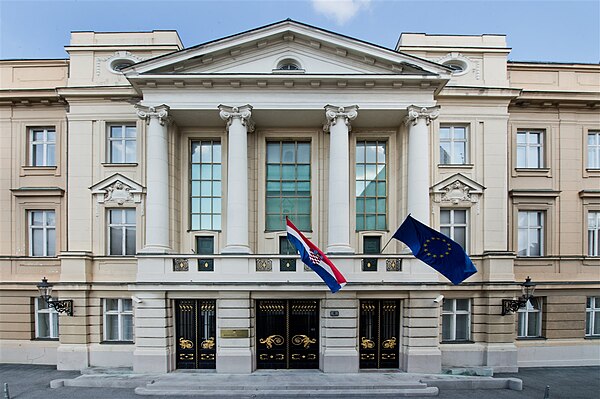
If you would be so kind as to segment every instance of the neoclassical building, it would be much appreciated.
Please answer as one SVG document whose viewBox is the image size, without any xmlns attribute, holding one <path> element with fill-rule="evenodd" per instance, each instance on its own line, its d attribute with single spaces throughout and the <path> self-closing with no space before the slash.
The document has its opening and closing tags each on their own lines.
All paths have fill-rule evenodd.
<svg viewBox="0 0 600 399">
<path fill-rule="evenodd" d="M 0 362 L 54 364 L 60 369 L 131 366 L 135 372 L 165 372 L 186 368 L 245 374 L 258 369 L 319 369 L 325 372 L 354 372 L 364 369 L 398 369 L 413 372 L 435 372 L 454 367 L 486 367 L 509 372 L 519 367 L 600 364 L 600 265 L 600 65 L 510 62 L 504 35 L 469 36 L 402 34 L 395 50 L 287 20 L 185 49 L 175 31 L 117 33 L 73 32 L 65 60 L 0 60 Z M 479 271 L 457 287 L 415 258 L 392 236 L 408 213 L 461 243 Z M 331 294 L 316 274 L 303 265 L 285 237 L 286 216 L 330 257 L 349 282 L 339 293 Z M 53 287 L 52 300 L 72 301 L 72 314 L 57 311 L 44 300 L 36 287 L 44 276 Z M 516 311 L 503 311 L 503 301 L 516 299 L 527 276 L 537 285 L 533 296 Z"/>
</svg>

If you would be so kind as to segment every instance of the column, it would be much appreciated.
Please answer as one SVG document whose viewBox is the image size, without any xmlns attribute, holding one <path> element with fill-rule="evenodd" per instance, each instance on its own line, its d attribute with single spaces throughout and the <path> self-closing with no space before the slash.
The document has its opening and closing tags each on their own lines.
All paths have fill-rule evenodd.
<svg viewBox="0 0 600 399">
<path fill-rule="evenodd" d="M 249 216 L 248 211 L 248 169 L 247 146 L 247 133 L 254 131 L 254 123 L 251 118 L 252 107 L 248 105 L 234 107 L 219 105 L 220 117 L 227 122 L 228 140 L 227 183 L 226 225 L 225 230 L 226 244 L 221 252 L 232 254 L 236 253 L 247 254 L 251 253 L 249 246 L 248 233 Z"/>
<path fill-rule="evenodd" d="M 350 121 L 357 117 L 358 106 L 339 107 L 329 105 L 325 106 L 327 122 L 324 127 L 324 131 L 330 133 L 328 203 L 328 240 L 327 253 L 354 253 L 350 245 L 350 207 L 349 156 L 349 143 Z"/>
<path fill-rule="evenodd" d="M 169 107 L 165 104 L 154 107 L 149 107 L 137 105 L 137 113 L 140 118 L 145 119 L 148 126 L 146 134 L 147 145 L 146 168 L 147 173 L 146 180 L 146 231 L 145 244 L 142 251 L 148 253 L 165 253 L 170 250 L 169 239 L 169 173 L 168 150 L 168 115 Z"/>
<path fill-rule="evenodd" d="M 429 178 L 430 174 L 429 145 L 429 123 L 439 115 L 439 107 L 423 107 L 409 106 L 406 121 L 408 128 L 408 176 L 407 193 L 408 197 L 407 202 L 408 211 L 414 218 L 419 220 L 423 223 L 429 225 L 430 221 L 430 200 L 429 193 L 430 183 Z"/>
</svg>

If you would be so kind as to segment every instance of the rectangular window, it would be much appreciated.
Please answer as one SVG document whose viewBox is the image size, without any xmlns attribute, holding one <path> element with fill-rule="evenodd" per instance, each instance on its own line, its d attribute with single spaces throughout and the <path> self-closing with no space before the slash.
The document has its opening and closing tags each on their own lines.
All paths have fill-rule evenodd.
<svg viewBox="0 0 600 399">
<path fill-rule="evenodd" d="M 440 232 L 458 243 L 463 249 L 467 250 L 467 219 L 466 210 L 442 209 L 440 212 Z"/>
<path fill-rule="evenodd" d="M 210 236 L 195 236 L 196 244 L 196 254 L 203 255 L 214 255 L 214 237 Z"/>
<path fill-rule="evenodd" d="M 104 299 L 104 341 L 125 341 L 129 342 L 133 341 L 133 320 L 132 299 Z"/>
<path fill-rule="evenodd" d="M 136 148 L 137 132 L 135 124 L 128 125 L 125 124 L 121 125 L 109 125 L 108 144 L 108 157 L 110 163 L 136 163 Z"/>
<path fill-rule="evenodd" d="M 585 335 L 588 337 L 600 337 L 600 297 L 587 297 L 586 302 L 586 330 Z"/>
<path fill-rule="evenodd" d="M 600 256 L 600 211 L 589 211 L 588 214 L 588 256 Z"/>
<path fill-rule="evenodd" d="M 439 133 L 440 139 L 440 164 L 467 164 L 467 126 L 445 126 L 441 125 Z"/>
<path fill-rule="evenodd" d="M 380 254 L 381 252 L 381 238 L 378 236 L 364 236 L 363 239 L 363 253 L 366 254 Z"/>
<path fill-rule="evenodd" d="M 442 314 L 442 341 L 470 341 L 470 299 L 444 299 Z"/>
<path fill-rule="evenodd" d="M 266 231 L 273 231 L 285 230 L 285 218 L 287 215 L 299 229 L 305 231 L 311 231 L 311 165 L 310 142 L 302 142 L 276 141 L 267 143 L 266 176 Z"/>
<path fill-rule="evenodd" d="M 51 210 L 37 210 L 28 212 L 29 248 L 29 256 L 56 256 L 56 228 L 55 211 Z"/>
<path fill-rule="evenodd" d="M 46 303 L 46 301 L 38 297 L 35 300 L 35 338 L 46 339 L 58 339 L 59 335 L 59 315 L 57 311 Z"/>
<path fill-rule="evenodd" d="M 29 132 L 29 161 L 30 166 L 56 166 L 55 154 L 56 140 L 56 133 L 55 128 L 31 128 Z"/>
<path fill-rule="evenodd" d="M 543 159 L 544 155 L 543 150 L 543 141 L 544 131 L 517 131 L 517 168 L 543 168 L 544 164 Z"/>
<path fill-rule="evenodd" d="M 197 231 L 202 230 L 221 231 L 222 200 L 221 145 L 220 141 L 206 140 L 201 141 L 191 141 L 191 148 L 191 230 Z"/>
<path fill-rule="evenodd" d="M 109 255 L 135 255 L 136 251 L 136 211 L 132 208 L 127 208 L 123 209 L 108 209 L 108 232 L 109 244 L 108 242 Z"/>
<path fill-rule="evenodd" d="M 544 234 L 544 211 L 518 211 L 518 256 L 543 256 L 544 252 L 543 244 Z"/>
<path fill-rule="evenodd" d="M 375 230 L 386 230 L 387 203 L 386 170 L 386 142 L 380 141 L 358 141 L 356 145 L 356 231 Z"/>
<path fill-rule="evenodd" d="M 541 298 L 532 298 L 527 302 L 526 306 L 518 310 L 518 337 L 523 338 L 542 337 L 542 302 Z"/>
<path fill-rule="evenodd" d="M 589 131 L 588 134 L 587 150 L 588 152 L 588 166 L 587 164 L 588 169 L 600 169 L 600 131 Z"/>
</svg>

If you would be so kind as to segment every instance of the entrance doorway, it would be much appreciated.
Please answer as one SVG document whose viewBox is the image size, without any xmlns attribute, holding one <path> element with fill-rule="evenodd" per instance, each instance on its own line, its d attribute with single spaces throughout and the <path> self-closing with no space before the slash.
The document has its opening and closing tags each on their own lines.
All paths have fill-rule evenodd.
<svg viewBox="0 0 600 399">
<path fill-rule="evenodd" d="M 399 332 L 400 313 L 399 300 L 361 300 L 360 305 L 360 331 L 359 340 L 360 368 L 368 369 L 371 368 L 399 368 L 399 341 L 400 337 Z"/>
<path fill-rule="evenodd" d="M 204 300 L 188 299 L 175 301 L 176 331 L 176 367 L 179 369 L 214 369 L 216 365 L 216 300 Z"/>
<path fill-rule="evenodd" d="M 257 369 L 309 369 L 318 368 L 319 362 L 319 300 L 257 300 L 256 315 L 256 333 Z"/>
</svg>

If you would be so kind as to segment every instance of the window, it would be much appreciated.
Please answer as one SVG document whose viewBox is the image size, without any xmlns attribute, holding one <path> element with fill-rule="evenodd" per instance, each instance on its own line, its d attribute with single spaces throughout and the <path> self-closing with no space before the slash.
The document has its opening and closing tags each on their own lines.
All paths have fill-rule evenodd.
<svg viewBox="0 0 600 399">
<path fill-rule="evenodd" d="M 104 299 L 104 341 L 133 341 L 133 318 L 132 303 L 131 299 Z"/>
<path fill-rule="evenodd" d="M 108 149 L 109 161 L 111 163 L 136 163 L 136 145 L 137 133 L 135 125 L 109 125 Z"/>
<path fill-rule="evenodd" d="M 302 69 L 299 62 L 293 59 L 285 59 L 281 61 L 280 61 L 277 66 L 276 70 L 287 71 L 298 71 L 302 70 Z"/>
<path fill-rule="evenodd" d="M 381 238 L 378 236 L 364 236 L 363 239 L 363 253 L 366 254 L 380 254 L 381 252 Z"/>
<path fill-rule="evenodd" d="M 466 210 L 442 209 L 440 212 L 440 232 L 458 243 L 462 248 L 466 250 L 467 238 L 466 240 L 467 230 Z"/>
<path fill-rule="evenodd" d="M 136 251 L 136 211 L 132 208 L 126 208 L 124 209 L 109 209 L 108 214 L 109 224 L 108 222 L 109 236 L 109 255 L 135 255 Z"/>
<path fill-rule="evenodd" d="M 544 232 L 544 211 L 518 211 L 518 256 L 542 256 L 544 250 L 543 246 Z"/>
<path fill-rule="evenodd" d="M 467 126 L 441 126 L 439 134 L 440 138 L 440 164 L 467 164 Z"/>
<path fill-rule="evenodd" d="M 589 211 L 588 214 L 588 256 L 600 256 L 600 211 Z"/>
<path fill-rule="evenodd" d="M 542 302 L 541 298 L 533 298 L 527 301 L 526 306 L 518 310 L 518 337 L 522 338 L 541 337 L 542 333 L 542 312 L 541 308 Z"/>
<path fill-rule="evenodd" d="M 517 168 L 544 168 L 543 155 L 543 139 L 544 131 L 517 131 Z"/>
<path fill-rule="evenodd" d="M 56 256 L 56 228 L 55 211 L 51 210 L 37 210 L 28 212 L 29 229 L 29 256 Z"/>
<path fill-rule="evenodd" d="M 600 337 L 600 297 L 588 297 L 586 300 L 586 330 L 585 335 L 589 337 Z"/>
<path fill-rule="evenodd" d="M 203 141 L 191 141 L 191 230 L 212 230 L 216 231 L 221 230 L 221 196 L 222 186 L 221 163 L 221 145 L 219 141 L 203 140 Z"/>
<path fill-rule="evenodd" d="M 56 132 L 54 128 L 30 128 L 29 139 L 30 143 L 29 148 L 29 157 L 31 166 L 56 166 L 55 154 L 56 138 Z"/>
<path fill-rule="evenodd" d="M 588 169 L 600 169 L 600 131 L 589 131 L 588 134 L 588 141 L 587 145 L 588 157 L 588 166 L 587 164 Z"/>
<path fill-rule="evenodd" d="M 58 325 L 59 319 L 59 315 L 57 311 L 46 303 L 46 301 L 38 297 L 35 300 L 35 338 L 42 339 L 58 339 L 59 329 Z"/>
<path fill-rule="evenodd" d="M 443 303 L 442 318 L 442 341 L 468 341 L 470 338 L 470 299 L 445 299 Z"/>
<path fill-rule="evenodd" d="M 271 231 L 285 230 L 285 217 L 288 216 L 299 229 L 305 231 L 311 231 L 311 175 L 310 142 L 296 142 L 276 141 L 278 142 L 267 142 L 266 179 L 266 230 Z"/>
<path fill-rule="evenodd" d="M 356 149 L 356 231 L 373 230 L 386 230 L 387 203 L 386 170 L 386 143 L 381 141 L 358 141 Z"/>
<path fill-rule="evenodd" d="M 203 255 L 214 255 L 214 237 L 210 236 L 195 236 L 196 244 L 196 254 Z"/>
</svg>

